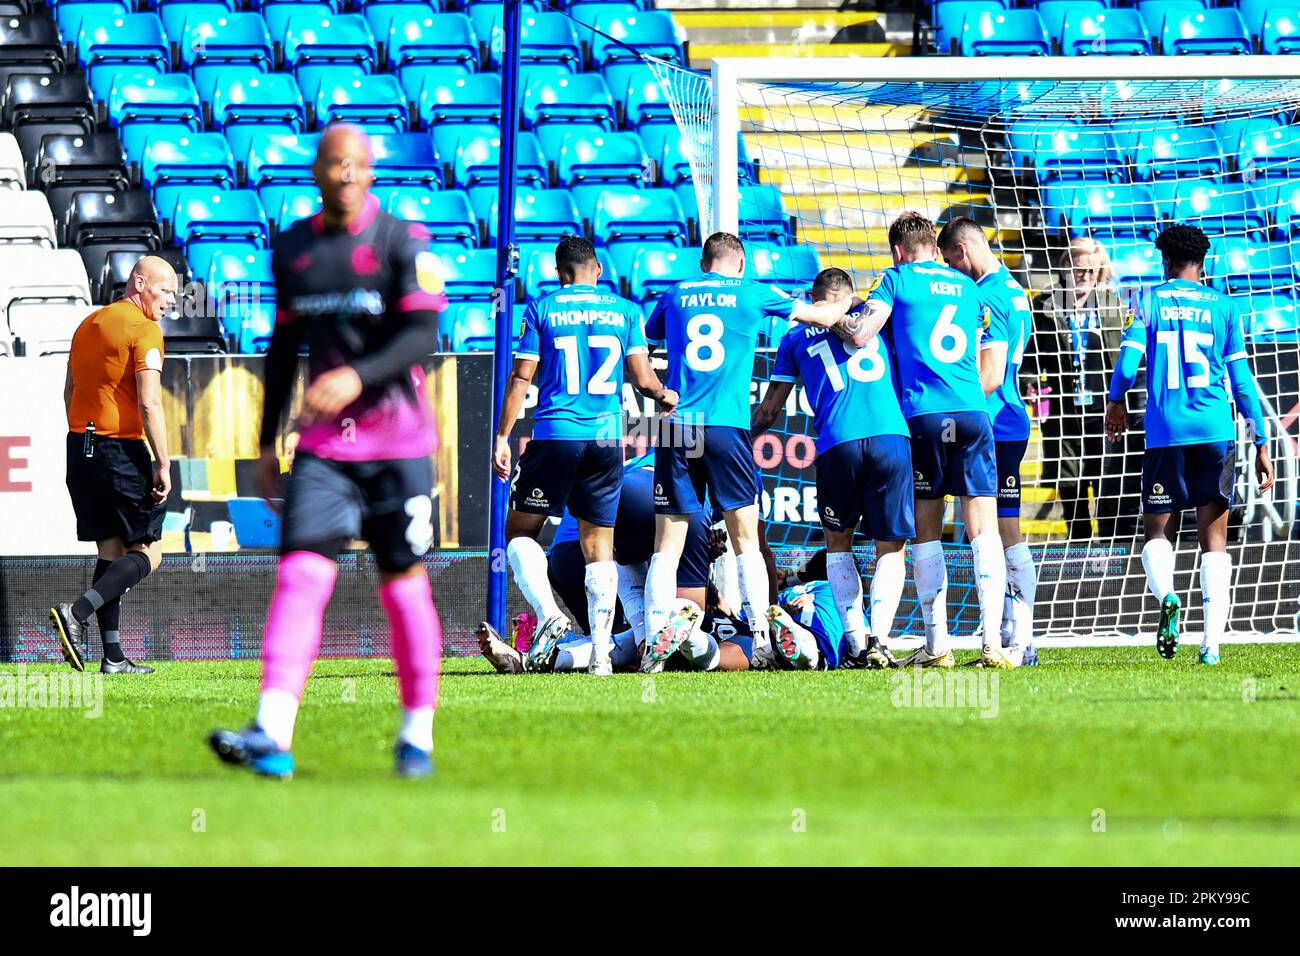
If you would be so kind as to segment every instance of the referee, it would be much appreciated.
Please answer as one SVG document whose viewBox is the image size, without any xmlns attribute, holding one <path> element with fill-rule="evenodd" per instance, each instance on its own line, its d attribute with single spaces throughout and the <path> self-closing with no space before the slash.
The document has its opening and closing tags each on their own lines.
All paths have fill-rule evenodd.
<svg viewBox="0 0 1300 956">
<path fill-rule="evenodd" d="M 77 672 L 85 669 L 87 621 L 95 614 L 104 650 L 100 671 L 106 674 L 150 674 L 154 669 L 133 663 L 124 656 L 119 639 L 120 599 L 161 563 L 159 544 L 170 485 L 166 432 L 161 399 L 161 374 L 165 344 L 158 321 L 176 305 L 177 276 L 166 260 L 150 256 L 137 261 L 128 280 L 126 297 L 88 315 L 73 335 L 63 398 L 68 421 L 66 480 L 77 521 L 78 540 L 96 542 L 98 554 L 91 588 L 71 603 L 58 604 L 48 612 L 66 660 Z M 145 439 L 154 453 L 151 461 Z"/>
</svg>

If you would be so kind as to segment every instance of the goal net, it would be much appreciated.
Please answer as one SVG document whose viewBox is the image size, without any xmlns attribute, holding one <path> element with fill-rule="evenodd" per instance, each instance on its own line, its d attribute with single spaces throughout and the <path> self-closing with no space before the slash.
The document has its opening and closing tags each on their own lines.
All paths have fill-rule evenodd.
<svg viewBox="0 0 1300 956">
<path fill-rule="evenodd" d="M 754 248 L 812 246 L 822 267 L 842 267 L 864 288 L 891 263 L 886 227 L 903 210 L 917 210 L 941 224 L 958 215 L 974 218 L 1033 299 L 1034 335 L 1027 349 L 1022 386 L 1034 425 L 1022 472 L 1022 526 L 1038 562 L 1040 582 L 1036 612 L 1040 632 L 1099 641 L 1149 633 L 1158 609 L 1145 595 L 1140 507 L 1143 392 L 1130 393 L 1132 434 L 1115 446 L 1102 437 L 1105 395 L 1131 291 L 1163 280 L 1155 234 L 1171 221 L 1198 224 L 1212 240 L 1207 280 L 1238 299 L 1268 424 L 1278 487 L 1262 499 L 1248 470 L 1253 457 L 1241 424 L 1230 537 L 1234 561 L 1234 607 L 1230 628 L 1237 636 L 1294 634 L 1300 609 L 1296 421 L 1300 413 L 1300 321 L 1295 242 L 1300 242 L 1300 81 L 1285 58 L 1088 58 L 780 59 L 715 61 L 711 77 L 654 61 L 692 164 L 703 236 L 718 228 L 737 232 Z M 821 544 L 814 509 L 790 510 L 790 500 L 815 495 L 813 466 L 806 455 L 781 458 L 780 444 L 812 429 L 805 407 L 794 401 L 776 430 L 777 478 L 768 475 L 769 537 L 798 555 Z M 950 605 L 957 633 L 971 634 L 978 618 L 959 512 L 950 505 Z M 1201 601 L 1194 515 L 1187 514 L 1178 548 L 1178 582 L 1193 632 L 1199 628 Z M 916 605 L 905 601 L 899 625 L 919 633 Z"/>
</svg>

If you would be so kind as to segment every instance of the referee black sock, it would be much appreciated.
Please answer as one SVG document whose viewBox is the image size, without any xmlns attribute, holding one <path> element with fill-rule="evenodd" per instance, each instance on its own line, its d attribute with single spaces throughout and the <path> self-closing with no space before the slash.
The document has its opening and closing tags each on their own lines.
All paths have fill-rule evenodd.
<svg viewBox="0 0 1300 956">
<path fill-rule="evenodd" d="M 119 598 L 105 604 L 95 612 L 104 653 L 104 659 L 114 664 L 126 660 L 120 646 L 119 631 L 121 599 Z M 97 583 L 113 562 L 102 559 L 98 559 L 96 566 L 93 583 Z"/>
<path fill-rule="evenodd" d="M 72 606 L 72 612 L 77 621 L 84 624 L 92 614 L 119 598 L 148 575 L 151 569 L 148 557 L 141 552 L 131 552 L 113 562 L 85 593 Z"/>
</svg>

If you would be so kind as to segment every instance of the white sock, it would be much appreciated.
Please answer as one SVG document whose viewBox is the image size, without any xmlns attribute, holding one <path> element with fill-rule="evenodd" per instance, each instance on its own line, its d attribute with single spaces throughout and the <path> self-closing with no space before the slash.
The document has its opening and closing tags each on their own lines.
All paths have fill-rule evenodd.
<svg viewBox="0 0 1300 956">
<path fill-rule="evenodd" d="M 1225 631 L 1230 612 L 1232 575 L 1232 556 L 1225 552 L 1208 552 L 1201 555 L 1201 582 L 1204 612 L 1203 634 L 1201 647 L 1216 655 L 1219 653 L 1219 645 Z"/>
<path fill-rule="evenodd" d="M 645 606 L 645 628 L 647 641 L 653 641 L 656 635 L 663 629 L 672 613 L 677 593 L 677 575 L 679 556 L 657 553 L 652 556 L 646 577 L 644 590 Z"/>
<path fill-rule="evenodd" d="M 728 538 L 727 543 L 727 550 L 715 560 L 711 569 L 711 576 L 718 591 L 723 600 L 729 608 L 736 609 L 740 607 L 742 602 L 741 592 L 739 587 L 737 557 Z"/>
<path fill-rule="evenodd" d="M 1021 596 L 1020 602 L 1009 601 L 1003 606 L 1011 609 L 1012 619 L 1009 630 L 1011 641 L 1003 644 L 1019 642 L 1023 646 L 1033 645 L 1033 627 L 1037 582 L 1036 568 L 1028 544 L 1022 541 L 1005 550 L 1007 585 Z M 1008 629 L 1004 623 L 1004 632 Z"/>
<path fill-rule="evenodd" d="M 766 615 L 769 598 L 769 583 L 766 563 L 761 551 L 755 550 L 736 556 L 741 602 L 741 608 L 752 632 L 757 636 L 761 632 L 765 637 L 769 630 Z"/>
<path fill-rule="evenodd" d="M 555 662 L 552 669 L 556 672 L 586 671 L 590 665 L 593 655 L 594 646 L 592 640 L 585 636 L 558 644 Z"/>
<path fill-rule="evenodd" d="M 1175 591 L 1174 576 L 1174 553 L 1172 543 L 1163 538 L 1154 538 L 1146 542 L 1142 551 L 1141 560 L 1147 576 L 1149 589 L 1159 602 Z"/>
<path fill-rule="evenodd" d="M 688 640 L 682 644 L 680 651 L 696 670 L 709 671 L 716 669 L 720 662 L 720 649 L 714 637 L 697 624 Z"/>
<path fill-rule="evenodd" d="M 297 698 L 286 691 L 277 689 L 268 689 L 261 694 L 255 723 L 274 740 L 281 749 L 287 751 L 291 749 L 299 702 Z"/>
<path fill-rule="evenodd" d="M 871 610 L 870 615 L 870 634 L 878 640 L 885 640 L 892 630 L 905 581 L 905 554 L 901 551 L 877 555 L 875 567 L 870 589 Z"/>
<path fill-rule="evenodd" d="M 540 545 L 532 538 L 523 536 L 512 539 L 507 546 L 507 556 L 517 586 L 538 617 L 539 626 L 561 613 L 550 586 L 547 571 L 547 557 Z"/>
<path fill-rule="evenodd" d="M 998 648 L 1000 641 L 1004 598 L 1007 585 L 1007 568 L 1001 537 L 995 530 L 976 536 L 971 542 L 973 557 L 973 568 L 983 627 L 983 645 Z"/>
<path fill-rule="evenodd" d="M 433 748 L 433 728 L 434 708 L 430 706 L 417 708 L 404 709 L 398 739 L 429 753 Z"/>
<path fill-rule="evenodd" d="M 856 656 L 866 648 L 866 628 L 862 606 L 863 591 L 861 578 L 852 552 L 841 553 L 829 552 L 826 557 L 827 576 L 844 631 L 844 639 L 848 642 L 850 655 Z"/>
<path fill-rule="evenodd" d="M 608 657 L 612 650 L 612 630 L 618 586 L 618 567 L 613 561 L 589 562 L 585 572 L 585 587 L 588 609 L 589 629 L 594 647 L 593 653 L 602 659 Z"/>
<path fill-rule="evenodd" d="M 635 663 L 639 660 L 641 642 L 633 630 L 628 630 L 612 636 L 613 650 L 611 654 L 611 663 L 616 669 L 626 667 Z"/>
<path fill-rule="evenodd" d="M 932 654 L 941 654 L 948 649 L 948 635 L 946 609 L 947 575 L 942 542 L 932 541 L 914 544 L 912 548 L 915 583 L 922 611 L 927 651 Z"/>
<path fill-rule="evenodd" d="M 618 565 L 618 596 L 622 604 L 624 617 L 634 633 L 639 643 L 645 643 L 646 625 L 646 603 L 645 594 L 648 563 L 637 565 Z"/>
</svg>

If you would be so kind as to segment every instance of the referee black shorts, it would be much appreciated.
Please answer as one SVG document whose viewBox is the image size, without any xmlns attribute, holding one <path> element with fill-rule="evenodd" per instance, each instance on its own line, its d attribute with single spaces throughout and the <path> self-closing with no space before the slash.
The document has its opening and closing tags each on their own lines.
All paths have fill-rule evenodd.
<svg viewBox="0 0 1300 956">
<path fill-rule="evenodd" d="M 144 440 L 95 437 L 93 457 L 85 457 L 84 434 L 70 432 L 67 437 L 66 480 L 77 521 L 77 536 L 80 541 L 99 541 L 120 537 L 127 546 L 151 543 L 160 540 L 166 511 L 166 502 L 155 502 L 151 492 L 153 463 Z"/>
</svg>

